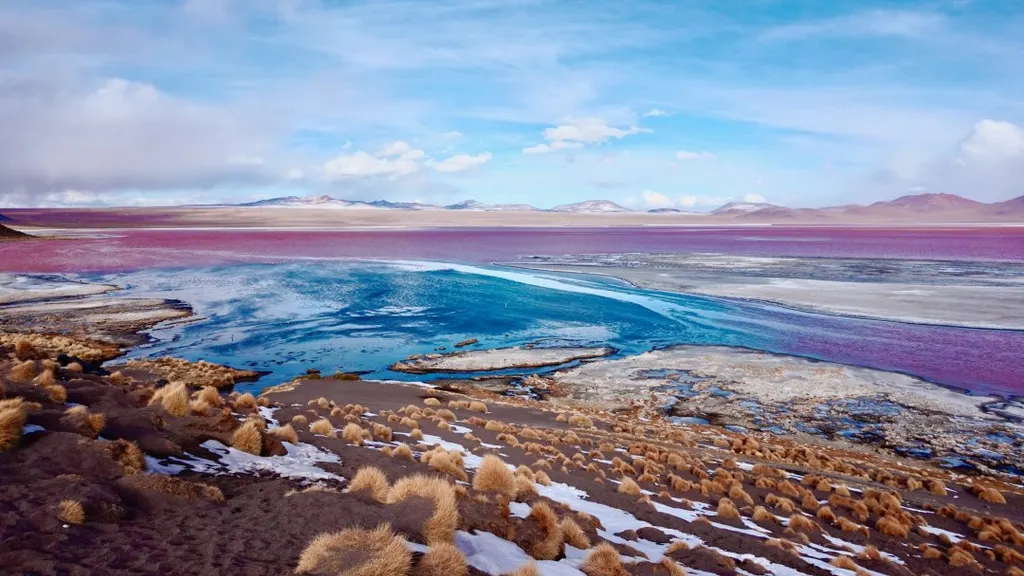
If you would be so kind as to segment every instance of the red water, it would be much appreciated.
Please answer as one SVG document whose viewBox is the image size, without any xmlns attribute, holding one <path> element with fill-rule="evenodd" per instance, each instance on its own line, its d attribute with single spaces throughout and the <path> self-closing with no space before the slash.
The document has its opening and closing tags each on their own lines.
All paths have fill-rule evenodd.
<svg viewBox="0 0 1024 576">
<path fill-rule="evenodd" d="M 349 257 L 442 260 L 476 263 L 511 260 L 521 256 L 543 254 L 649 252 L 710 252 L 742 255 L 1024 261 L 1024 227 L 956 229 L 772 228 L 661 228 L 567 229 L 461 229 L 382 231 L 131 230 L 114 232 L 105 238 L 0 243 L 0 272 L 97 272 L 171 266 L 192 266 L 299 258 Z"/>
</svg>

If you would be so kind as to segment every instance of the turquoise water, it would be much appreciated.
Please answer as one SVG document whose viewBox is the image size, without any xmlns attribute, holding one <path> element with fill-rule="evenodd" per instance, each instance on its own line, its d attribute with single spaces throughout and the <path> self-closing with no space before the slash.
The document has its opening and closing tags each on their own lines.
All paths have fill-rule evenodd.
<svg viewBox="0 0 1024 576">
<path fill-rule="evenodd" d="M 132 356 L 176 356 L 271 372 L 255 388 L 282 382 L 311 369 L 367 372 L 367 378 L 421 379 L 386 370 L 391 363 L 413 354 L 428 353 L 467 338 L 478 338 L 483 348 L 536 343 L 540 345 L 610 345 L 626 355 L 674 344 L 732 345 L 906 372 L 938 382 L 988 392 L 1015 393 L 1015 380 L 991 371 L 992 360 L 1003 360 L 1002 370 L 1024 374 L 1019 355 L 1013 352 L 1021 333 L 922 326 L 811 314 L 759 303 L 640 290 L 611 279 L 528 272 L 509 268 L 416 262 L 380 262 L 312 260 L 287 264 L 239 265 L 193 269 L 156 269 L 92 276 L 88 278 L 125 286 L 130 296 L 177 298 L 188 302 L 202 319 L 153 331 L 154 344 L 133 351 Z M 1007 352 L 985 341 L 996 337 Z M 948 350 L 952 345 L 959 349 L 954 363 Z M 973 337 L 978 347 L 963 346 Z"/>
</svg>

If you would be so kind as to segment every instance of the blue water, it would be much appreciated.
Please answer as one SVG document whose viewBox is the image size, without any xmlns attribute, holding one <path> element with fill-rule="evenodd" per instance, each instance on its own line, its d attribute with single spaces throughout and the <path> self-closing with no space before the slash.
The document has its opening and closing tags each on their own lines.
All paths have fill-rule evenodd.
<svg viewBox="0 0 1024 576">
<path fill-rule="evenodd" d="M 773 306 L 643 290 L 609 279 L 527 272 L 499 267 L 325 260 L 273 265 L 242 265 L 197 269 L 154 270 L 89 276 L 93 280 L 125 286 L 130 297 L 179 298 L 189 303 L 200 318 L 186 324 L 153 329 L 154 344 L 134 350 L 131 357 L 176 356 L 271 372 L 255 388 L 286 381 L 313 368 L 323 371 L 365 372 L 367 378 L 410 380 L 424 378 L 388 371 L 389 364 L 413 354 L 429 353 L 468 338 L 479 338 L 478 349 L 517 345 L 610 345 L 626 356 L 673 344 L 731 345 L 858 364 L 913 373 L 914 367 L 900 365 L 899 356 L 887 353 L 905 346 L 906 337 L 878 326 L 893 323 L 816 315 Z M 862 354 L 846 343 L 866 338 L 885 355 Z M 945 384 L 964 385 L 954 376 Z"/>
</svg>

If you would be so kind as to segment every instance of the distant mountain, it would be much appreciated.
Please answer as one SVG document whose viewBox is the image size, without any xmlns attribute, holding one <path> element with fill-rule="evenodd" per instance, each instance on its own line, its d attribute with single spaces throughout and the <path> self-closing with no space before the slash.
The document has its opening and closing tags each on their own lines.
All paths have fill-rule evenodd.
<svg viewBox="0 0 1024 576">
<path fill-rule="evenodd" d="M 556 206 L 551 210 L 557 212 L 582 213 L 615 213 L 630 212 L 632 211 L 613 202 L 605 200 L 591 200 L 581 202 Z"/>
<path fill-rule="evenodd" d="M 0 239 L 13 239 L 28 238 L 31 236 L 24 233 L 7 227 L 3 225 L 0 225 Z"/>
<path fill-rule="evenodd" d="M 348 209 L 375 209 L 379 207 L 366 202 L 342 200 L 326 195 L 303 197 L 291 196 L 238 204 L 238 206 L 249 207 L 270 207 L 303 208 Z"/>
<path fill-rule="evenodd" d="M 459 203 L 446 206 L 444 208 L 450 210 L 487 211 L 538 211 L 539 209 L 526 204 L 501 204 L 489 205 L 473 200 L 467 200 Z"/>
<path fill-rule="evenodd" d="M 11 218 L 8 217 L 2 214 L 0 214 L 0 222 L 7 221 L 11 221 Z"/>
<path fill-rule="evenodd" d="M 365 204 L 378 208 L 404 210 L 437 210 L 441 209 L 440 207 L 433 205 L 414 202 L 393 202 L 382 200 L 368 202 Z"/>
<path fill-rule="evenodd" d="M 915 195 L 906 195 L 891 201 L 884 201 L 871 204 L 868 208 L 875 209 L 891 209 L 906 210 L 916 212 L 942 212 L 964 210 L 971 210 L 983 206 L 983 203 L 958 196 L 953 194 L 941 193 L 928 193 Z"/>
<path fill-rule="evenodd" d="M 677 214 L 700 215 L 706 215 L 706 213 L 689 211 L 676 208 L 656 208 L 647 210 L 648 213 L 657 214 Z"/>
<path fill-rule="evenodd" d="M 1005 201 L 987 205 L 985 211 L 992 216 L 1009 217 L 1015 217 L 1020 219 L 1024 219 L 1024 195 Z"/>
<path fill-rule="evenodd" d="M 781 208 L 768 203 L 746 202 L 729 202 L 709 212 L 716 215 L 725 214 L 741 214 L 750 213 L 762 210 L 766 208 Z"/>
</svg>

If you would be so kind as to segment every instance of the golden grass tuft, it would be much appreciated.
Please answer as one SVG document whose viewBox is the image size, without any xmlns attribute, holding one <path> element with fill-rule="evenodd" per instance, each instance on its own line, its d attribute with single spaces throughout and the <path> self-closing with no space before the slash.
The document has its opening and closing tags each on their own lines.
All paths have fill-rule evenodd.
<svg viewBox="0 0 1024 576">
<path fill-rule="evenodd" d="M 345 574 L 355 576 L 406 576 L 412 565 L 412 555 L 403 539 L 395 535 L 390 526 L 385 523 L 372 530 L 351 528 L 332 533 L 320 534 L 309 543 L 300 556 L 296 573 L 334 574 Z"/>
<path fill-rule="evenodd" d="M 620 555 L 616 549 L 606 542 L 605 542 L 592 549 L 579 569 L 588 576 L 629 576 L 629 572 L 623 567 Z"/>
<path fill-rule="evenodd" d="M 493 420 L 488 420 L 485 425 L 485 429 L 489 431 L 503 431 L 505 427 L 503 423 Z"/>
<path fill-rule="evenodd" d="M 412 461 L 414 458 L 411 449 L 407 444 L 403 443 L 398 443 L 391 451 L 391 457 L 401 459 Z"/>
<path fill-rule="evenodd" d="M 213 408 L 209 403 L 204 400 L 198 399 L 193 399 L 189 405 L 189 409 L 192 414 L 199 416 L 209 416 Z"/>
<path fill-rule="evenodd" d="M 980 499 L 991 503 L 1004 504 L 1006 503 L 1005 497 L 997 490 L 995 488 L 987 487 L 978 491 L 977 496 Z"/>
<path fill-rule="evenodd" d="M 719 500 L 717 508 L 717 517 L 724 519 L 733 519 L 737 520 L 740 519 L 740 514 L 733 501 L 728 498 L 724 497 Z"/>
<path fill-rule="evenodd" d="M 789 519 L 787 526 L 789 529 L 795 532 L 805 532 L 809 533 L 814 531 L 818 527 L 816 523 L 808 518 L 798 513 L 794 513 Z"/>
<path fill-rule="evenodd" d="M 18 339 L 15 344 L 15 357 L 19 360 L 24 360 L 33 359 L 36 354 L 36 350 L 31 341 L 24 339 Z"/>
<path fill-rule="evenodd" d="M 187 387 L 184 383 L 180 382 L 179 383 L 168 385 L 158 389 L 154 395 L 150 398 L 149 405 L 159 404 L 169 415 L 180 417 L 187 415 L 190 411 L 190 397 Z"/>
<path fill-rule="evenodd" d="M 419 428 L 414 428 L 409 434 L 410 441 L 420 442 L 424 440 L 424 436 L 422 430 L 418 429 Z"/>
<path fill-rule="evenodd" d="M 102 413 L 89 413 L 86 420 L 88 425 L 93 432 L 98 435 L 106 427 L 106 416 Z"/>
<path fill-rule="evenodd" d="M 299 442 L 297 432 L 291 424 L 285 424 L 285 425 L 272 430 L 270 433 L 275 437 L 281 441 L 290 443 L 296 446 Z"/>
<path fill-rule="evenodd" d="M 108 376 L 110 382 L 116 385 L 121 385 L 126 383 L 128 379 L 121 371 L 115 371 Z"/>
<path fill-rule="evenodd" d="M 308 424 L 308 419 L 305 415 L 297 414 L 291 418 L 291 423 L 296 426 L 303 426 Z"/>
<path fill-rule="evenodd" d="M 46 369 L 36 377 L 33 381 L 37 386 L 45 387 L 59 385 L 52 369 Z"/>
<path fill-rule="evenodd" d="M 486 404 L 482 402 L 478 401 L 471 401 L 466 408 L 471 411 L 482 413 L 488 413 L 488 408 Z"/>
<path fill-rule="evenodd" d="M 38 375 L 38 370 L 35 362 L 31 360 L 27 360 L 14 366 L 7 375 L 7 378 L 12 381 L 25 383 L 29 382 Z"/>
<path fill-rule="evenodd" d="M 65 368 L 66 371 L 76 373 L 82 373 L 84 370 L 83 366 L 78 362 L 70 362 Z"/>
<path fill-rule="evenodd" d="M 749 506 L 754 504 L 752 497 L 745 491 L 739 483 L 735 483 L 729 488 L 728 495 L 730 499 L 736 502 L 741 502 L 744 504 Z"/>
<path fill-rule="evenodd" d="M 765 522 L 778 523 L 777 517 L 762 506 L 756 506 L 751 517 L 754 522 Z"/>
<path fill-rule="evenodd" d="M 565 542 L 577 548 L 584 550 L 590 548 L 591 544 L 590 539 L 573 518 L 566 516 L 559 523 Z"/>
<path fill-rule="evenodd" d="M 909 531 L 907 527 L 902 524 L 899 520 L 894 517 L 885 514 L 884 516 L 880 517 L 876 523 L 875 528 L 877 531 L 892 537 L 901 538 L 906 538 Z"/>
<path fill-rule="evenodd" d="M 378 468 L 374 466 L 364 466 L 358 470 L 350 482 L 348 487 L 350 492 L 356 492 L 368 490 L 372 498 L 377 501 L 383 503 L 387 503 L 387 497 L 391 487 L 386 475 Z"/>
<path fill-rule="evenodd" d="M 533 504 L 529 517 L 539 524 L 543 533 L 543 537 L 531 543 L 529 552 L 531 556 L 539 560 L 552 560 L 558 557 L 562 552 L 564 539 L 560 523 L 556 514 L 546 502 L 540 501 Z"/>
<path fill-rule="evenodd" d="M 335 432 L 334 428 L 330 421 L 325 418 L 321 418 L 310 425 L 310 432 L 316 435 L 321 435 L 330 437 L 334 436 Z"/>
<path fill-rule="evenodd" d="M 54 384 L 43 388 L 43 389 L 47 396 L 52 402 L 62 404 L 67 401 L 67 392 L 64 386 L 58 384 Z"/>
<path fill-rule="evenodd" d="M 444 542 L 452 543 L 459 520 L 455 488 L 451 483 L 441 478 L 419 474 L 402 477 L 392 487 L 388 495 L 387 502 L 391 504 L 402 501 L 411 496 L 416 496 L 432 500 L 435 505 L 434 513 L 421 530 L 428 545 Z"/>
<path fill-rule="evenodd" d="M 687 572 L 668 556 L 662 558 L 660 564 L 667 571 L 669 576 L 686 576 Z"/>
<path fill-rule="evenodd" d="M 552 482 L 549 477 L 547 473 L 542 470 L 538 470 L 535 474 L 535 483 L 539 484 L 543 486 L 550 486 Z"/>
<path fill-rule="evenodd" d="M 469 573 L 465 556 L 457 547 L 449 543 L 438 543 L 433 546 L 420 560 L 416 566 L 416 576 L 465 576 Z"/>
<path fill-rule="evenodd" d="M 262 449 L 262 433 L 258 423 L 253 420 L 247 420 L 233 432 L 231 440 L 231 446 L 241 451 L 260 456 Z"/>
<path fill-rule="evenodd" d="M 517 490 L 517 498 L 530 494 L 535 494 L 537 491 L 533 481 L 526 477 L 521 475 L 515 475 L 515 479 Z"/>
<path fill-rule="evenodd" d="M 431 468 L 450 475 L 461 481 L 467 481 L 468 477 L 464 469 L 463 461 L 460 453 L 447 451 L 440 449 L 430 453 L 429 459 L 426 462 Z"/>
<path fill-rule="evenodd" d="M 436 412 L 436 414 L 438 417 L 446 421 L 456 421 L 456 416 L 451 410 L 445 409 L 441 409 Z"/>
<path fill-rule="evenodd" d="M 836 567 L 852 571 L 857 572 L 860 568 L 851 558 L 845 555 L 838 555 L 830 561 L 830 564 Z"/>
<path fill-rule="evenodd" d="M 642 492 L 639 486 L 635 481 L 628 477 L 623 477 L 621 482 L 617 488 L 617 492 L 628 495 L 635 496 L 640 496 Z"/>
<path fill-rule="evenodd" d="M 856 557 L 863 560 L 870 560 L 879 561 L 884 559 L 875 545 L 870 544 L 866 545 Z"/>
<path fill-rule="evenodd" d="M 822 506 L 817 510 L 816 515 L 818 519 L 828 523 L 829 524 L 836 524 L 837 518 L 835 514 L 829 506 Z"/>
<path fill-rule="evenodd" d="M 359 424 L 353 423 L 347 423 L 342 430 L 342 438 L 349 443 L 359 446 L 363 446 L 363 435 L 364 429 Z"/>
<path fill-rule="evenodd" d="M 79 525 L 85 523 L 85 511 L 83 505 L 79 501 L 71 499 L 65 499 L 58 503 L 56 509 L 56 516 L 63 523 L 71 525 Z"/>
<path fill-rule="evenodd" d="M 436 407 L 441 405 L 441 401 L 436 398 L 432 397 L 428 397 L 423 400 L 423 403 L 427 406 Z"/>
<path fill-rule="evenodd" d="M 214 502 L 224 502 L 224 494 L 218 487 L 159 474 L 136 474 L 122 478 L 118 482 L 136 490 L 156 492 L 188 500 L 206 500 Z"/>
<path fill-rule="evenodd" d="M 686 551 L 690 550 L 690 546 L 683 540 L 673 540 L 670 544 L 666 550 L 665 554 L 670 555 L 678 551 Z"/>
<path fill-rule="evenodd" d="M 240 395 L 233 401 L 233 405 L 236 410 L 246 409 L 247 410 L 255 410 L 258 405 L 255 397 L 250 393 L 245 393 Z"/>
<path fill-rule="evenodd" d="M 498 456 L 491 454 L 484 457 L 476 473 L 473 478 L 472 485 L 475 490 L 483 491 L 494 490 L 512 499 L 516 496 L 518 489 L 515 478 L 504 462 Z"/>
<path fill-rule="evenodd" d="M 926 546 L 922 553 L 923 558 L 928 559 L 940 559 L 944 557 L 943 551 L 931 546 Z"/>
<path fill-rule="evenodd" d="M 205 401 L 212 406 L 218 407 L 224 405 L 224 400 L 216 388 L 212 386 L 204 386 L 197 394 L 197 399 Z"/>
<path fill-rule="evenodd" d="M 925 480 L 926 487 L 931 494 L 939 496 L 946 496 L 947 492 L 945 485 L 942 481 L 937 479 L 932 478 Z"/>
<path fill-rule="evenodd" d="M 18 445 L 23 433 L 23 428 L 27 419 L 27 414 L 23 405 L 22 398 L 18 397 L 13 399 L 5 400 L 0 407 L 0 452 L 5 452 L 13 449 Z"/>
<path fill-rule="evenodd" d="M 569 426 L 573 427 L 582 428 L 593 428 L 594 424 L 592 419 L 584 415 L 578 414 L 574 414 L 568 418 L 568 422 Z"/>
<path fill-rule="evenodd" d="M 111 455 L 112 459 L 122 466 L 126 474 L 136 474 L 146 470 L 146 464 L 145 455 L 135 442 L 118 439 L 104 443 L 104 447 Z"/>
</svg>

